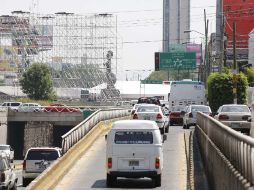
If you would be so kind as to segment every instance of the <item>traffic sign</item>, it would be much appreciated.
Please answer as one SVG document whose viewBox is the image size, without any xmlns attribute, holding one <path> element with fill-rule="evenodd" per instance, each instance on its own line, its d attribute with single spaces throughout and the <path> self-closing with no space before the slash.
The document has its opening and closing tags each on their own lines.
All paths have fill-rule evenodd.
<svg viewBox="0 0 254 190">
<path fill-rule="evenodd" d="M 160 70 L 167 70 L 171 69 L 177 70 L 192 69 L 196 69 L 196 53 L 194 52 L 176 52 L 170 53 L 166 52 L 168 53 L 160 53 L 160 54 L 159 58 L 160 62 L 159 66 Z"/>
</svg>

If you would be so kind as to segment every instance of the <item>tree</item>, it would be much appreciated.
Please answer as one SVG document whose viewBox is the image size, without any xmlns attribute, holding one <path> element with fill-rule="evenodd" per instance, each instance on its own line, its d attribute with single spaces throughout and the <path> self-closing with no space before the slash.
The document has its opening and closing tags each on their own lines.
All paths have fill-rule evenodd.
<svg viewBox="0 0 254 190">
<path fill-rule="evenodd" d="M 190 69 L 190 71 L 184 70 L 180 70 L 179 72 L 176 70 L 170 70 L 169 72 L 165 70 L 161 70 L 163 71 L 155 71 L 150 74 L 146 79 L 147 80 L 161 80 L 163 81 L 174 80 L 172 81 L 176 80 L 189 79 L 194 77 L 194 75 L 191 71 Z"/>
<path fill-rule="evenodd" d="M 51 77 L 49 68 L 46 65 L 42 64 L 34 64 L 25 72 L 24 72 L 20 81 L 21 86 L 24 93 L 28 95 L 29 98 L 37 100 L 50 100 L 54 98 L 53 85 Z"/>
<path fill-rule="evenodd" d="M 254 68 L 252 67 L 250 67 L 245 70 L 244 71 L 245 76 L 246 75 L 248 80 L 249 86 L 252 86 L 253 88 L 254 84 Z"/>
</svg>

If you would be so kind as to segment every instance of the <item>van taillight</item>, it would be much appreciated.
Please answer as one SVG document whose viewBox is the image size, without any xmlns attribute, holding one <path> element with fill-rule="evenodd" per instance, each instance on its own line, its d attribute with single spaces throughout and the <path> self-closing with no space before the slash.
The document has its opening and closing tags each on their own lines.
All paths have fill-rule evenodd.
<svg viewBox="0 0 254 190">
<path fill-rule="evenodd" d="M 108 162 L 107 163 L 108 169 L 112 168 L 112 158 L 108 158 Z"/>
<path fill-rule="evenodd" d="M 6 179 L 5 174 L 6 173 L 2 172 L 0 178 L 0 182 L 5 182 Z"/>
<path fill-rule="evenodd" d="M 162 119 L 162 115 L 161 114 L 157 114 L 156 120 L 157 119 Z"/>
<path fill-rule="evenodd" d="M 158 169 L 160 168 L 160 158 L 157 157 L 155 160 L 155 168 Z"/>
<path fill-rule="evenodd" d="M 26 170 L 26 160 L 24 160 L 23 163 L 23 170 Z"/>
<path fill-rule="evenodd" d="M 193 114 L 191 113 L 189 113 L 189 118 L 192 118 L 193 116 Z"/>
<path fill-rule="evenodd" d="M 219 120 L 228 120 L 230 118 L 226 115 L 220 115 L 219 118 Z"/>
<path fill-rule="evenodd" d="M 134 114 L 133 119 L 138 119 L 138 118 L 137 114 Z"/>
</svg>

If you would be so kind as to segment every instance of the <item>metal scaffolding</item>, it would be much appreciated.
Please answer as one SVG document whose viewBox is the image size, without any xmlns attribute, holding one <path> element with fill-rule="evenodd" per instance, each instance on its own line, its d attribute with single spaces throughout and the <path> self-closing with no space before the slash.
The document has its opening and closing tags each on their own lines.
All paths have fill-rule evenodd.
<svg viewBox="0 0 254 190">
<path fill-rule="evenodd" d="M 106 84 L 105 88 L 101 90 L 100 99 L 105 100 L 120 99 L 120 93 L 114 86 L 116 79 L 115 75 L 112 71 L 117 67 L 117 50 L 116 17 L 111 14 L 79 15 L 71 13 L 61 12 L 49 15 L 45 15 L 19 11 L 15 11 L 10 15 L 4 15 L 0 17 L 0 68 L 4 62 L 6 66 L 6 70 L 22 74 L 32 63 L 38 63 L 47 64 L 51 69 L 54 87 L 65 88 L 94 88 L 102 84 Z"/>
</svg>

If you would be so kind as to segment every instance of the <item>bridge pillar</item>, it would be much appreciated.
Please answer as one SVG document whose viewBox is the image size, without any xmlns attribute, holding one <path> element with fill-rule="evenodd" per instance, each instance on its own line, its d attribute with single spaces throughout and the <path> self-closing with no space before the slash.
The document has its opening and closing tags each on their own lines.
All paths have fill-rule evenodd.
<svg viewBox="0 0 254 190">
<path fill-rule="evenodd" d="M 34 121 L 30 121 L 26 123 L 24 130 L 24 156 L 26 152 L 30 147 L 53 146 L 53 126 L 50 122 Z"/>
</svg>

